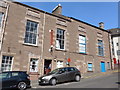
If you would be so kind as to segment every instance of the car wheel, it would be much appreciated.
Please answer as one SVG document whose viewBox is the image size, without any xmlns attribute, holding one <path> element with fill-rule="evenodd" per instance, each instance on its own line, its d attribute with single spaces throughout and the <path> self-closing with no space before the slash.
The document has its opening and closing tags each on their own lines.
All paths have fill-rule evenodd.
<svg viewBox="0 0 120 90">
<path fill-rule="evenodd" d="M 25 90 L 27 86 L 25 82 L 19 82 L 18 85 L 18 89 L 21 90 Z"/>
<path fill-rule="evenodd" d="M 79 82 L 80 80 L 80 76 L 78 75 L 75 76 L 75 81 Z"/>
<path fill-rule="evenodd" d="M 54 78 L 53 77 L 50 81 L 51 86 L 52 85 L 56 85 L 57 80 Z"/>
</svg>

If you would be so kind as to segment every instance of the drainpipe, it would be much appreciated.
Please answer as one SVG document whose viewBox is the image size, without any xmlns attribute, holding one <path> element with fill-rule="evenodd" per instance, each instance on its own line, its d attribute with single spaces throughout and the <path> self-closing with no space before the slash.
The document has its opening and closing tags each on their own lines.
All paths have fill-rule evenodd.
<svg viewBox="0 0 120 90">
<path fill-rule="evenodd" d="M 1 34 L 1 40 L 0 53 L 0 61 L 1 59 L 0 63 L 0 67 L 1 67 L 2 57 L 2 47 L 4 36 L 6 24 L 8 15 L 9 10 L 9 6 L 10 6 L 6 1 L 5 3 L 7 4 L 7 8 L 5 13 L 5 17 L 3 21 L 3 26 L 1 30 L 2 31 Z"/>
<path fill-rule="evenodd" d="M 43 59 L 44 51 L 44 42 L 45 34 L 44 36 L 45 32 L 45 23 L 46 17 L 45 16 L 46 12 L 44 12 L 43 25 L 43 32 L 42 41 L 41 54 L 41 60 L 44 61 Z M 43 66 L 44 62 L 42 62 L 43 68 L 42 66 L 43 70 L 42 68 L 41 73 L 42 75 L 43 73 L 42 69 L 43 71 L 44 69 L 44 64 Z"/>
<path fill-rule="evenodd" d="M 108 33 L 109 45 L 110 56 L 111 64 L 111 68 L 113 71 L 113 67 L 112 54 L 111 43 L 111 39 L 110 32 Z"/>
</svg>

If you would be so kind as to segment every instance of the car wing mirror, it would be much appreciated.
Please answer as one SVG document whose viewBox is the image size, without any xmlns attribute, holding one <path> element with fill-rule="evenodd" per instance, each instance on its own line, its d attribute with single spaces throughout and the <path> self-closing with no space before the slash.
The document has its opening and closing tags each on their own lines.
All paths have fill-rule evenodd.
<svg viewBox="0 0 120 90">
<path fill-rule="evenodd" d="M 62 74 L 64 72 L 60 71 L 59 70 L 58 74 Z"/>
</svg>

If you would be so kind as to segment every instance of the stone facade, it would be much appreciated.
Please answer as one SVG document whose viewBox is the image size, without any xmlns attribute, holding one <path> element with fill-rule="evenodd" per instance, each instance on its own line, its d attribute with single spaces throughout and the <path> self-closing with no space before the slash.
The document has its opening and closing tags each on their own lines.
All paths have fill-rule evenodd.
<svg viewBox="0 0 120 90">
<path fill-rule="evenodd" d="M 107 67 L 107 63 L 111 64 L 110 52 L 109 39 L 109 32 L 101 28 L 94 26 L 82 21 L 72 18 L 61 15 L 53 14 L 34 8 L 17 2 L 6 2 L 7 6 L 3 7 L 4 6 L 0 6 L 0 12 L 4 13 L 3 21 L 2 26 L 3 26 L 1 30 L 0 29 L 1 38 L 0 36 L 1 40 L 0 49 L 1 47 L 0 56 L 0 65 L 2 69 L 2 64 L 3 56 L 12 56 L 12 62 L 11 69 L 9 70 L 21 71 L 19 70 L 26 71 L 31 77 L 31 79 L 36 79 L 40 76 L 44 74 L 44 72 L 45 60 L 48 64 L 50 61 L 52 70 L 56 68 L 57 68 L 57 63 L 61 61 L 63 66 L 69 66 L 66 64 L 69 57 L 71 61 L 69 62 L 70 66 L 72 66 L 76 67 L 80 70 L 82 74 L 87 73 L 89 73 L 88 68 L 88 63 L 92 63 L 92 72 L 101 72 L 101 62 L 104 62 L 106 70 L 112 68 Z M 30 20 L 38 23 L 37 34 L 37 44 L 33 45 L 24 43 L 26 27 L 26 24 L 27 20 Z M 58 49 L 56 49 L 56 37 L 57 30 L 58 28 L 64 30 L 64 37 L 65 35 L 64 42 L 65 40 L 64 50 Z M 84 35 L 86 38 L 86 53 L 80 53 L 79 50 L 79 35 Z M 30 72 L 30 62 L 31 58 L 34 58 L 38 60 L 37 67 L 37 71 L 35 72 Z M 98 39 L 102 40 L 104 45 L 103 44 L 104 50 L 104 56 L 99 56 L 98 53 Z M 51 48 L 51 35 L 50 30 L 53 30 L 53 35 L 52 40 L 53 38 L 53 44 Z"/>
</svg>

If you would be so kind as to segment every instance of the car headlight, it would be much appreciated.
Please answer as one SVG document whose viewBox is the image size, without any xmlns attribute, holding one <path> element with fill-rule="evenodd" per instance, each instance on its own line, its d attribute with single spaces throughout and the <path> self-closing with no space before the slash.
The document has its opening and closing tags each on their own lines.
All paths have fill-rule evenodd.
<svg viewBox="0 0 120 90">
<path fill-rule="evenodd" d="M 46 76 L 41 79 L 51 79 L 52 76 Z"/>
</svg>

